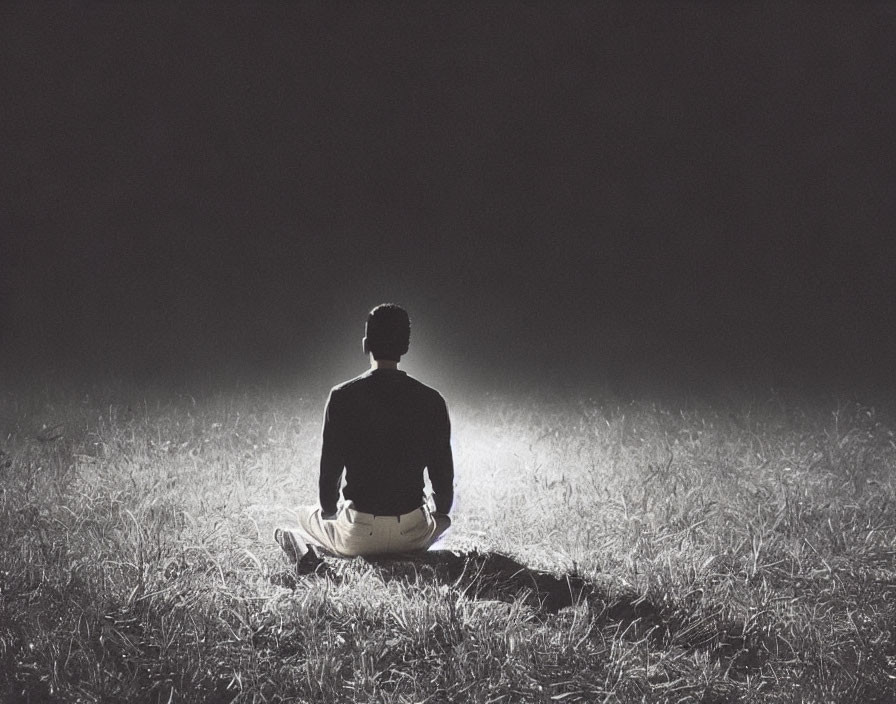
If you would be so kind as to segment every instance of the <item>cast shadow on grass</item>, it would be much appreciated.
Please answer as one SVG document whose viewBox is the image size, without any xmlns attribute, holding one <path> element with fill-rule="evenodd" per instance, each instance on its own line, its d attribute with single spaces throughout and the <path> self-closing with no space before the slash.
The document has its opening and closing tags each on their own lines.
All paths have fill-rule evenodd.
<svg viewBox="0 0 896 704">
<path fill-rule="evenodd" d="M 492 552 L 441 550 L 430 550 L 422 553 L 381 555 L 353 558 L 363 564 L 373 566 L 385 581 L 399 580 L 412 582 L 418 580 L 439 585 L 450 585 L 463 591 L 471 598 L 478 600 L 496 600 L 511 603 L 521 600 L 541 615 L 552 614 L 593 596 L 593 586 L 578 576 L 557 577 L 547 572 L 532 569 L 501 553 Z M 317 563 L 300 564 L 293 570 L 281 572 L 273 577 L 273 581 L 287 588 L 294 588 L 300 579 L 327 577 L 339 581 L 339 573 L 332 566 L 340 559 L 327 554 L 326 558 Z"/>
<path fill-rule="evenodd" d="M 418 580 L 438 585 L 448 585 L 465 593 L 468 598 L 516 603 L 521 601 L 532 610 L 533 617 L 545 619 L 565 608 L 586 602 L 594 614 L 597 625 L 616 627 L 615 631 L 628 640 L 646 639 L 661 649 L 677 648 L 706 651 L 712 659 L 724 663 L 732 677 L 744 677 L 759 670 L 773 653 L 779 655 L 786 644 L 776 638 L 758 637 L 748 634 L 743 623 L 725 617 L 720 613 L 695 612 L 666 602 L 658 604 L 641 594 L 616 590 L 573 574 L 559 576 L 529 567 L 502 553 L 473 551 L 431 550 L 424 553 L 355 558 L 365 564 L 373 566 L 385 581 L 399 580 L 412 583 Z M 340 579 L 333 565 L 338 558 L 328 558 L 302 575 L 302 570 L 281 574 L 282 586 L 295 586 L 297 579 L 318 578 Z"/>
</svg>

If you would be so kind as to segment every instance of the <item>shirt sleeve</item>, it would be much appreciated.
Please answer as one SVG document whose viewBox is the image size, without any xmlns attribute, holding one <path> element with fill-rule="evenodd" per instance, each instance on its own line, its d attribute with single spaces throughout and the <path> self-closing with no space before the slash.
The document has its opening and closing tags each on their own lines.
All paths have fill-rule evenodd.
<svg viewBox="0 0 896 704">
<path fill-rule="evenodd" d="M 319 498 L 321 507 L 324 513 L 332 514 L 336 512 L 339 495 L 339 487 L 344 465 L 344 454 L 339 431 L 338 417 L 334 418 L 335 412 L 335 394 L 332 390 L 325 407 L 323 426 L 323 438 L 320 462 L 319 491 Z"/>
<path fill-rule="evenodd" d="M 437 512 L 447 514 L 451 511 L 453 501 L 453 485 L 454 475 L 453 456 L 450 441 L 451 428 L 449 415 L 444 399 L 440 398 L 436 414 L 434 439 L 430 452 L 430 458 L 427 464 L 430 481 L 434 492 L 434 500 Z"/>
</svg>

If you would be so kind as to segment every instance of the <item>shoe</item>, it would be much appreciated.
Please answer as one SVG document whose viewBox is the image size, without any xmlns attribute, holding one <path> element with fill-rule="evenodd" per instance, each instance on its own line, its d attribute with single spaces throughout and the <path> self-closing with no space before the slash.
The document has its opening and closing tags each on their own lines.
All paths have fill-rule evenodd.
<svg viewBox="0 0 896 704">
<path fill-rule="evenodd" d="M 290 561 L 297 564 L 310 552 L 310 546 L 298 541 L 292 531 L 278 527 L 274 531 L 273 538 L 286 554 Z"/>
<path fill-rule="evenodd" d="M 295 566 L 296 574 L 305 574 L 316 573 L 324 563 L 315 546 L 299 541 L 291 530 L 277 527 L 274 532 L 274 539 L 287 555 L 289 559 Z"/>
<path fill-rule="evenodd" d="M 304 555 L 297 561 L 296 566 L 297 571 L 301 574 L 308 573 L 317 572 L 319 567 L 324 564 L 324 560 L 320 556 L 316 547 L 309 544 L 305 546 L 307 549 Z"/>
</svg>

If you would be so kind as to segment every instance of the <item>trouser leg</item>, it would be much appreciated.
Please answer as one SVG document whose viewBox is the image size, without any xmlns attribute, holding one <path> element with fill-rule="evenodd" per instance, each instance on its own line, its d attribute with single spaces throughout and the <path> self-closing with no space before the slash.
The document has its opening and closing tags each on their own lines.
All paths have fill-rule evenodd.
<svg viewBox="0 0 896 704">
<path fill-rule="evenodd" d="M 296 511 L 300 528 L 292 529 L 294 533 L 306 542 L 322 548 L 334 554 L 340 554 L 336 539 L 336 519 L 324 519 L 320 507 L 303 506 Z"/>
<path fill-rule="evenodd" d="M 349 503 L 341 508 L 336 517 L 329 519 L 324 519 L 320 508 L 310 506 L 300 507 L 296 513 L 300 527 L 291 529 L 299 540 L 317 546 L 334 555 L 348 557 L 365 554 L 374 554 L 392 552 L 415 552 L 427 549 L 441 537 L 451 524 L 449 516 L 432 514 L 426 509 L 419 509 L 398 521 L 393 517 L 376 517 L 358 512 Z"/>
<path fill-rule="evenodd" d="M 395 552 L 417 552 L 426 550 L 441 537 L 444 532 L 450 527 L 451 521 L 448 516 L 431 514 L 425 507 L 401 518 L 403 518 L 396 527 L 396 538 L 392 547 Z"/>
<path fill-rule="evenodd" d="M 355 510 L 350 501 L 340 508 L 335 517 L 324 519 L 320 507 L 303 507 L 296 511 L 301 530 L 309 536 L 310 542 L 337 556 L 350 557 L 383 551 L 382 546 L 383 541 L 388 539 L 388 534 L 380 530 L 383 526 L 375 526 L 373 517 L 368 514 L 363 514 Z"/>
</svg>

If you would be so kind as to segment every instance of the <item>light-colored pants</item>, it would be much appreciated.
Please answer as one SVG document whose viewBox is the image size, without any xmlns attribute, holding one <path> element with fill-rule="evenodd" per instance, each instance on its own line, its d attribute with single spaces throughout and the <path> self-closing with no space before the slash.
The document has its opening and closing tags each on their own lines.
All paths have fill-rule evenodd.
<svg viewBox="0 0 896 704">
<path fill-rule="evenodd" d="M 356 510 L 349 500 L 332 519 L 323 519 L 320 508 L 308 506 L 299 508 L 297 512 L 301 530 L 294 531 L 300 539 L 321 546 L 326 550 L 339 556 L 350 557 L 365 555 L 424 551 L 441 536 L 450 525 L 450 519 L 443 515 L 434 516 L 425 506 L 399 516 L 377 516 Z"/>
</svg>

